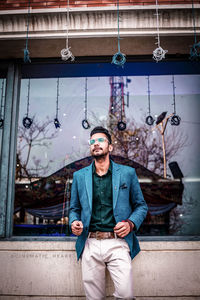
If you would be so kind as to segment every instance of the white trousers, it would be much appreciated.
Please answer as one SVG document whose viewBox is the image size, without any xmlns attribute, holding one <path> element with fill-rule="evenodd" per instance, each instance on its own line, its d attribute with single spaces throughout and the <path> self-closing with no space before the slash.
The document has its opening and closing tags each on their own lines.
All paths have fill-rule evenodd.
<svg viewBox="0 0 200 300">
<path fill-rule="evenodd" d="M 86 242 L 84 250 L 82 256 L 82 275 L 84 288 L 87 300 L 101 300 L 106 299 L 105 278 L 105 271 L 106 266 L 110 274 L 114 284 L 115 291 L 113 295 L 117 299 L 135 299 L 133 295 L 133 288 L 132 267 L 131 258 L 129 252 L 130 250 L 125 240 L 120 238 L 112 239 L 106 239 L 98 240 L 94 238 L 88 238 Z"/>
</svg>

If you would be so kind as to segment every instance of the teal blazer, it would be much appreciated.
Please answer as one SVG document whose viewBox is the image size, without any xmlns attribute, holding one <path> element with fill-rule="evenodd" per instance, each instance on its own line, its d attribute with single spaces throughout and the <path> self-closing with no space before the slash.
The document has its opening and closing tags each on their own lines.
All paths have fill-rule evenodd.
<svg viewBox="0 0 200 300">
<path fill-rule="evenodd" d="M 128 243 L 130 250 L 130 254 L 132 259 L 137 255 L 140 250 L 139 242 L 135 234 L 146 216 L 148 208 L 143 196 L 136 174 L 135 169 L 131 167 L 117 164 L 112 161 L 112 182 L 113 204 L 113 212 L 116 223 L 126 219 L 128 219 L 135 224 L 135 230 L 131 232 L 124 238 Z M 71 196 L 69 216 L 69 224 L 70 228 L 73 221 L 77 220 L 81 220 L 83 224 L 83 231 L 76 241 L 76 246 L 77 258 L 79 259 L 83 251 L 86 240 L 88 236 L 90 222 L 92 211 L 92 163 L 90 165 L 74 173 L 71 191 Z"/>
</svg>

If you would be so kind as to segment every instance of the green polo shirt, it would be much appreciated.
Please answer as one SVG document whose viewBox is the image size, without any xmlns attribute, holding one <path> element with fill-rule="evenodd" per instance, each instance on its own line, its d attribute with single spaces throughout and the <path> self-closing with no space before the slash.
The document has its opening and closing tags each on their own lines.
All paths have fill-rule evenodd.
<svg viewBox="0 0 200 300">
<path fill-rule="evenodd" d="M 92 214 L 91 218 L 89 231 L 94 232 L 96 231 L 111 232 L 116 224 L 113 214 L 112 188 L 112 167 L 111 162 L 107 173 L 102 176 L 99 176 L 96 172 L 95 168 L 95 164 L 93 163 L 92 169 L 93 173 L 93 197 Z"/>
</svg>

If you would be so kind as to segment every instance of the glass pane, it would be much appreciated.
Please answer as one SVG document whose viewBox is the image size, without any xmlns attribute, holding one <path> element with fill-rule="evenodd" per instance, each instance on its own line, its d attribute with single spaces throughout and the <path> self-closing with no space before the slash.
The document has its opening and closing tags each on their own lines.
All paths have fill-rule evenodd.
<svg viewBox="0 0 200 300">
<path fill-rule="evenodd" d="M 91 163 L 91 159 L 88 144 L 90 129 L 85 129 L 87 122 L 81 122 L 86 119 L 92 128 L 98 125 L 102 125 L 109 128 L 112 134 L 114 149 L 112 159 L 117 162 L 135 167 L 137 172 L 143 193 L 149 207 L 149 213 L 138 234 L 145 235 L 200 235 L 199 182 L 200 161 L 198 154 L 199 137 L 200 75 L 168 75 L 164 76 L 97 77 L 81 78 L 71 78 L 31 79 L 29 88 L 29 79 L 24 79 L 21 83 L 21 92 L 17 150 L 16 188 L 15 199 L 14 228 L 14 235 L 68 235 L 68 212 L 73 172 Z M 147 125 L 153 120 L 153 125 Z M 166 166 L 163 164 L 166 157 Z M 26 122 L 22 124 L 24 117 Z"/>
<path fill-rule="evenodd" d="M 0 78 L 0 89 L 1 87 L 0 94 L 0 158 L 1 156 L 2 140 L 3 131 L 4 121 L 4 114 L 5 98 L 6 81 L 6 79 L 4 78 Z"/>
</svg>

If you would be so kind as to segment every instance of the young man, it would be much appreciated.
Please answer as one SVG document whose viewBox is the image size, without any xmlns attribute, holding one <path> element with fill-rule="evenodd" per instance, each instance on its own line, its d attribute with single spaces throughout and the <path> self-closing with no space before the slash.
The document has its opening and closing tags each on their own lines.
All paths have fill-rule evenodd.
<svg viewBox="0 0 200 300">
<path fill-rule="evenodd" d="M 130 167 L 117 164 L 110 160 L 109 154 L 113 148 L 109 132 L 104 127 L 95 127 L 91 132 L 89 141 L 91 154 L 95 161 L 88 167 L 82 169 L 74 173 L 71 195 L 69 222 L 73 234 L 78 236 L 76 244 L 77 257 L 82 259 L 82 275 L 85 292 L 87 300 L 101 300 L 106 298 L 105 291 L 105 267 L 109 270 L 112 279 L 114 283 L 115 291 L 113 295 L 117 299 L 134 299 L 131 258 L 132 260 L 140 250 L 139 244 L 134 232 L 139 228 L 145 217 L 147 212 L 147 206 L 144 200 L 138 180 L 134 169 Z"/>
</svg>

